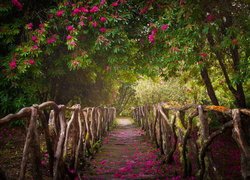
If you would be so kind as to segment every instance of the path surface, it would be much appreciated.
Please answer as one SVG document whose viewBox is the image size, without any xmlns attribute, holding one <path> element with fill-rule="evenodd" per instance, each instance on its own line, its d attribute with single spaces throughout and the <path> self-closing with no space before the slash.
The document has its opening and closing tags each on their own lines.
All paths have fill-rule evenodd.
<svg viewBox="0 0 250 180">
<path fill-rule="evenodd" d="M 91 161 L 91 165 L 88 171 L 88 174 L 84 176 L 84 179 L 166 179 L 166 176 L 164 176 L 164 168 L 166 171 L 166 167 L 163 166 L 158 158 L 159 151 L 156 149 L 145 139 L 144 132 L 135 126 L 130 119 L 122 118 L 118 120 L 118 127 L 110 133 L 104 140 L 103 146 L 100 150 L 95 156 L 95 158 Z"/>
</svg>

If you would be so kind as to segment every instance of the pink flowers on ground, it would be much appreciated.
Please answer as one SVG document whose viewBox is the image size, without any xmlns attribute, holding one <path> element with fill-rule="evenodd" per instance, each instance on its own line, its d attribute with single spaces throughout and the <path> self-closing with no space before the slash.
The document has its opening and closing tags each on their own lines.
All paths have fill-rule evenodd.
<svg viewBox="0 0 250 180">
<path fill-rule="evenodd" d="M 108 160 L 104 160 L 99 163 L 102 165 L 104 165 L 107 161 Z"/>
<path fill-rule="evenodd" d="M 44 160 L 42 160 L 41 163 L 42 166 L 45 166 L 46 165 L 46 161 Z"/>
<path fill-rule="evenodd" d="M 15 57 L 9 64 L 10 69 L 12 70 L 16 68 L 17 66 Z"/>
<path fill-rule="evenodd" d="M 165 31 L 166 30 L 170 27 L 169 26 L 168 24 L 164 24 L 161 26 L 161 30 Z"/>
<path fill-rule="evenodd" d="M 89 12 L 91 13 L 95 13 L 99 11 L 99 8 L 97 6 L 93 6 L 90 10 Z"/>
<path fill-rule="evenodd" d="M 64 13 L 64 10 L 58 10 L 56 13 L 57 18 L 58 17 L 62 17 Z"/>
<path fill-rule="evenodd" d="M 115 173 L 114 176 L 114 178 L 121 178 L 123 176 L 121 174 L 117 173 Z"/>
<path fill-rule="evenodd" d="M 106 22 L 107 21 L 106 17 L 100 17 L 100 21 L 102 22 Z"/>
<path fill-rule="evenodd" d="M 32 30 L 33 29 L 33 25 L 34 24 L 30 23 L 26 25 L 26 27 L 28 30 Z"/>
<path fill-rule="evenodd" d="M 70 25 L 66 27 L 67 31 L 71 32 L 72 31 L 75 29 L 72 25 Z"/>
<path fill-rule="evenodd" d="M 23 5 L 17 0 L 13 0 L 11 1 L 14 6 L 18 8 L 17 9 L 21 11 L 23 7 Z"/>
<path fill-rule="evenodd" d="M 147 168 L 152 168 L 150 167 L 154 166 L 154 162 L 151 160 L 149 160 L 145 162 L 146 169 Z"/>
</svg>

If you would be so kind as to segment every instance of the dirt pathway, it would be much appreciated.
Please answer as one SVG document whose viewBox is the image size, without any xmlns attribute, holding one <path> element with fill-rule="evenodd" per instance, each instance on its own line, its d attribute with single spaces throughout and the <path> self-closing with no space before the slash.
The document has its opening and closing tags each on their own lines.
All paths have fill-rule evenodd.
<svg viewBox="0 0 250 180">
<path fill-rule="evenodd" d="M 84 176 L 84 179 L 166 179 L 165 170 L 166 172 L 166 167 L 163 166 L 158 158 L 159 151 L 156 149 L 145 139 L 144 132 L 135 126 L 130 119 L 126 118 L 119 118 L 118 121 L 118 127 L 110 133 L 104 140 L 103 146 L 100 150 L 95 156 L 95 158 L 91 161 L 91 165 L 87 175 Z"/>
</svg>

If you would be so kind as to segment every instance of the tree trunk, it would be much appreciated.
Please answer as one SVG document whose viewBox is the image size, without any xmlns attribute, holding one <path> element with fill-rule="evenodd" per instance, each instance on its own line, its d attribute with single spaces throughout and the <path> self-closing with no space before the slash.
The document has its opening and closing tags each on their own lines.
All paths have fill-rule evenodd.
<svg viewBox="0 0 250 180">
<path fill-rule="evenodd" d="M 229 75 L 227 71 L 226 66 L 223 61 L 223 54 L 213 47 L 215 47 L 215 42 L 211 33 L 208 33 L 207 37 L 208 43 L 209 41 L 210 48 L 215 54 L 219 62 L 219 64 L 223 73 L 225 80 L 229 90 L 230 90 L 234 97 L 236 101 L 236 106 L 240 108 L 245 108 L 246 106 L 245 97 L 242 82 L 237 82 L 236 87 L 236 89 L 234 88 L 232 83 L 229 77 Z M 239 58 L 238 49 L 236 48 L 232 48 L 231 46 L 231 51 L 233 62 L 233 68 L 235 73 L 237 74 L 241 73 L 239 71 L 239 63 L 240 59 Z"/>
<path fill-rule="evenodd" d="M 219 105 L 218 99 L 217 98 L 212 84 L 210 78 L 208 74 L 207 68 L 205 67 L 202 68 L 200 73 L 202 78 L 207 90 L 208 94 L 209 97 L 213 105 Z"/>
</svg>

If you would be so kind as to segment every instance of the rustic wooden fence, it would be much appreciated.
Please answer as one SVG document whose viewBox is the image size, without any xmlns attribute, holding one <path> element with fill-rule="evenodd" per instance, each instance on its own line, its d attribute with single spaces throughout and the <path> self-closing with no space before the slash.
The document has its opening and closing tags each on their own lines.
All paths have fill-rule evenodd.
<svg viewBox="0 0 250 180">
<path fill-rule="evenodd" d="M 43 133 L 45 137 L 46 147 L 49 157 L 49 164 L 50 176 L 54 179 L 64 179 L 67 175 L 67 167 L 76 170 L 79 164 L 79 159 L 84 159 L 86 152 L 90 153 L 91 149 L 102 137 L 109 129 L 116 116 L 116 108 L 96 107 L 87 107 L 83 108 L 78 104 L 71 107 L 67 107 L 64 105 L 57 105 L 54 101 L 49 101 L 41 104 L 23 108 L 17 114 L 10 114 L 0 120 L 0 126 L 15 120 L 25 119 L 28 127 L 23 152 L 19 178 L 21 180 L 25 179 L 25 175 L 29 158 L 31 159 L 32 175 L 35 180 L 43 179 L 41 168 L 41 144 L 38 133 L 38 126 L 41 125 Z"/>
<path fill-rule="evenodd" d="M 152 141 L 156 143 L 156 145 L 164 156 L 166 163 L 172 163 L 174 153 L 177 153 L 178 146 L 180 150 L 180 155 L 183 167 L 183 177 L 187 177 L 198 173 L 199 179 L 207 179 L 208 175 L 211 174 L 211 168 L 213 171 L 213 178 L 220 179 L 219 174 L 215 171 L 213 161 L 210 155 L 209 147 L 216 137 L 220 135 L 226 131 L 226 129 L 231 129 L 233 138 L 237 143 L 241 153 L 241 172 L 244 179 L 248 179 L 250 176 L 250 118 L 250 109 L 231 109 L 221 106 L 213 106 L 191 105 L 179 108 L 170 107 L 164 103 L 153 105 L 149 105 L 133 108 L 133 117 L 146 133 Z M 224 123 L 218 128 L 212 131 L 210 127 L 208 114 L 212 112 L 220 116 L 223 114 L 227 117 L 228 121 Z M 192 158 L 195 158 L 196 168 L 192 168 L 190 152 L 192 152 Z M 191 172 L 195 170 L 197 172 Z"/>
</svg>

